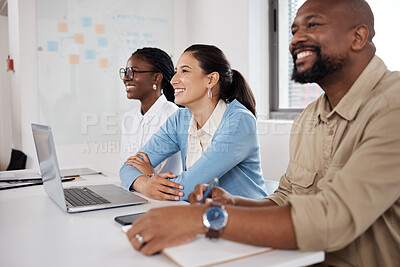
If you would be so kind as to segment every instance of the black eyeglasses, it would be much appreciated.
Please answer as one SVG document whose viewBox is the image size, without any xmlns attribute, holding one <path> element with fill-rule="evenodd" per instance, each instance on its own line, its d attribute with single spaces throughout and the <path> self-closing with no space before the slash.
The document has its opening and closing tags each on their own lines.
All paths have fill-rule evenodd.
<svg viewBox="0 0 400 267">
<path fill-rule="evenodd" d="M 142 73 L 151 72 L 155 73 L 158 71 L 139 71 L 135 70 L 131 67 L 127 67 L 129 68 L 120 68 L 119 72 L 120 78 L 123 80 L 126 76 L 126 80 L 132 80 L 134 77 L 135 73 Z"/>
</svg>

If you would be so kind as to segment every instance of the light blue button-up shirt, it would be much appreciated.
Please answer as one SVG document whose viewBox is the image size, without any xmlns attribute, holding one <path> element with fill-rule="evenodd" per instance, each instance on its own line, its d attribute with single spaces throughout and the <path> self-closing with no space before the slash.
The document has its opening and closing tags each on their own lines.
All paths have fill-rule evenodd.
<svg viewBox="0 0 400 267">
<path fill-rule="evenodd" d="M 165 124 L 151 138 L 140 151 L 147 154 L 152 165 L 155 166 L 178 151 L 181 151 L 182 164 L 184 171 L 171 181 L 184 185 L 183 191 L 184 195 L 180 200 L 187 200 L 190 193 L 194 191 L 195 184 L 207 183 L 215 177 L 219 178 L 219 186 L 223 188 L 232 194 L 257 199 L 267 196 L 267 191 L 264 183 L 260 161 L 260 148 L 257 133 L 256 120 L 252 113 L 235 99 L 229 105 L 224 114 L 221 122 L 212 139 L 212 143 L 195 164 L 186 170 L 186 158 L 188 146 L 188 130 L 192 114 L 189 109 L 179 109 L 175 114 L 168 118 Z M 123 165 L 120 170 L 120 178 L 124 187 L 128 189 L 137 178 L 143 174 L 133 166 Z"/>
</svg>

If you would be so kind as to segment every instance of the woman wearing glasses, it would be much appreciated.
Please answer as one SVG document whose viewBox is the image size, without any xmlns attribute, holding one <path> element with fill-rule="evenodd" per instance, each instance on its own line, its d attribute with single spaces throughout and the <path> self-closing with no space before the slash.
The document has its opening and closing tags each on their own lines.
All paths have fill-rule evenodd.
<svg viewBox="0 0 400 267">
<path fill-rule="evenodd" d="M 193 191 L 196 184 L 207 183 L 215 178 L 219 178 L 219 186 L 231 193 L 251 198 L 261 198 L 267 195 L 262 173 L 260 162 L 259 144 L 257 134 L 255 114 L 255 99 L 246 81 L 238 71 L 231 69 L 230 65 L 222 51 L 215 46 L 207 45 L 192 45 L 183 53 L 178 62 L 175 76 L 170 80 L 175 90 L 175 103 L 187 107 L 178 110 L 175 114 L 168 118 L 166 122 L 140 151 L 148 155 L 149 161 L 155 166 L 176 152 L 180 151 L 184 171 L 176 176 L 169 173 L 147 177 L 137 168 L 134 162 L 127 161 L 120 170 L 120 177 L 123 185 L 131 190 L 136 190 L 151 198 L 166 200 L 187 200 L 189 194 Z"/>
<path fill-rule="evenodd" d="M 160 49 L 148 47 L 136 50 L 128 60 L 125 68 L 120 68 L 120 76 L 126 86 L 127 99 L 135 99 L 140 101 L 140 106 L 136 107 L 124 114 L 122 122 L 122 129 L 120 159 L 121 167 L 129 157 L 136 155 L 139 149 L 143 147 L 153 134 L 156 133 L 169 116 L 173 114 L 178 108 L 174 103 L 174 92 L 170 80 L 174 74 L 174 69 L 172 61 L 168 54 Z M 146 163 L 147 157 L 135 158 L 136 165 L 145 175 L 149 175 L 155 172 L 163 172 L 171 171 L 178 174 L 182 171 L 180 153 L 176 154 L 162 162 L 153 170 L 146 169 Z"/>
</svg>

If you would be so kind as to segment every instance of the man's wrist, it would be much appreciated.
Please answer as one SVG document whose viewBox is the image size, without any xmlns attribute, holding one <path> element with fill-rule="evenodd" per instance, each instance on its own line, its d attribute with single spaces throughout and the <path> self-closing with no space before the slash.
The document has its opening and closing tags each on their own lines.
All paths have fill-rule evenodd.
<svg viewBox="0 0 400 267">
<path fill-rule="evenodd" d="M 240 201 L 238 196 L 232 196 L 231 201 L 232 202 L 231 205 L 233 206 L 237 206 L 237 205 L 239 206 L 240 205 Z"/>
<path fill-rule="evenodd" d="M 204 212 L 208 209 L 208 205 L 197 205 L 195 208 L 194 205 L 190 205 L 190 209 L 193 210 L 193 216 L 191 216 L 192 223 L 188 224 L 189 225 L 191 226 L 195 233 L 200 234 L 205 234 L 206 232 L 206 228 L 204 227 L 203 220 L 203 216 Z"/>
<path fill-rule="evenodd" d="M 243 202 L 247 201 L 245 200 L 247 199 L 239 196 L 233 196 L 231 200 L 232 200 L 232 205 L 235 206 L 243 206 L 244 204 Z"/>
</svg>

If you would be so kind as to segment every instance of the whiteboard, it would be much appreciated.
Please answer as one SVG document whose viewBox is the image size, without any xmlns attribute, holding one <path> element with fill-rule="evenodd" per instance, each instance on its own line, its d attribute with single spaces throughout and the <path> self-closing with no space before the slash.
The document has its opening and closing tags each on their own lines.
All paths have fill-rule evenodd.
<svg viewBox="0 0 400 267">
<path fill-rule="evenodd" d="M 126 66 L 126 61 L 136 49 L 147 46 L 160 48 L 171 55 L 174 47 L 173 33 L 174 25 L 174 0 L 121 0 L 117 1 L 103 0 L 37 0 L 37 23 L 39 90 L 39 122 L 52 126 L 57 144 L 76 144 L 80 143 L 119 140 L 120 136 L 120 121 L 123 113 L 129 109 L 140 104 L 137 100 L 127 100 L 124 86 L 118 74 L 120 68 Z"/>
</svg>

